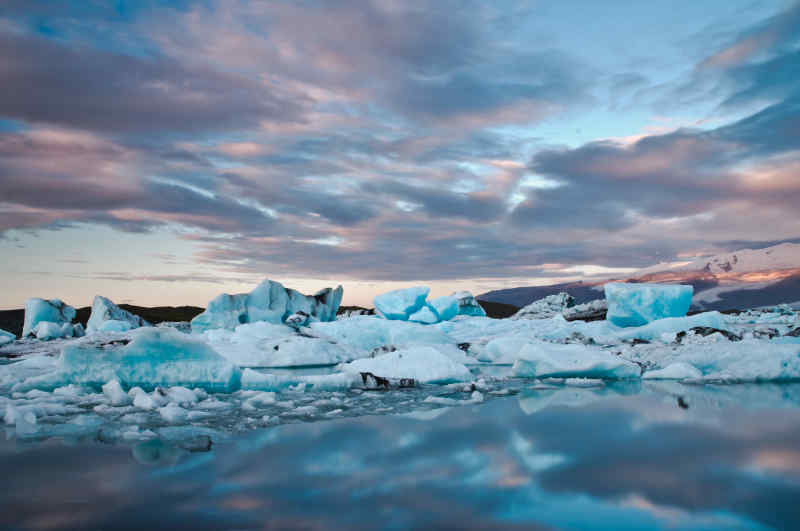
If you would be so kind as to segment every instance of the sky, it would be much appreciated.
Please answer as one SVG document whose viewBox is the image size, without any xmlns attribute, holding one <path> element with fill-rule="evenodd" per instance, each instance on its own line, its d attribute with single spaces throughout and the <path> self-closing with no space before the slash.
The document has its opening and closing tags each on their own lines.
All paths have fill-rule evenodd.
<svg viewBox="0 0 800 531">
<path fill-rule="evenodd" d="M 88 305 L 95 294 L 138 305 L 204 305 L 219 292 L 247 292 L 266 277 L 307 292 L 338 283 L 345 287 L 344 303 L 370 306 L 374 294 L 416 284 L 430 285 L 435 296 L 466 288 L 477 294 L 493 289 L 620 275 L 646 265 L 800 239 L 800 3 L 793 1 L 545 1 L 354 0 L 326 1 L 3 0 L 0 11 L 0 308 L 21 307 L 27 297 L 58 297 L 76 306 Z"/>
</svg>

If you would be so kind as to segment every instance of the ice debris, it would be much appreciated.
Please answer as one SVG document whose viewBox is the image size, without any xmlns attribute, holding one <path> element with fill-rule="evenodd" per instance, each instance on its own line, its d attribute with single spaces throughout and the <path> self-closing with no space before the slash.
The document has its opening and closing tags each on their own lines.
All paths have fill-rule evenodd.
<svg viewBox="0 0 800 531">
<path fill-rule="evenodd" d="M 647 283 L 609 283 L 604 286 L 606 299 L 608 306 L 607 319 L 617 326 L 626 327 L 641 326 L 656 320 L 669 317 L 684 317 L 688 311 L 692 301 L 693 289 L 692 285 L 678 285 Z"/>
<path fill-rule="evenodd" d="M 241 324 L 263 321 L 278 324 L 284 323 L 288 317 L 301 311 L 308 315 L 311 321 L 334 321 L 341 301 L 343 291 L 340 285 L 336 289 L 326 288 L 313 295 L 307 296 L 295 290 L 286 288 L 278 282 L 266 280 L 249 293 L 232 295 L 221 294 L 210 302 L 206 310 L 191 321 L 192 331 L 197 332 L 218 328 L 232 329 Z"/>
<path fill-rule="evenodd" d="M 91 314 L 88 320 L 86 330 L 89 334 L 99 331 L 125 331 L 144 326 L 151 326 L 148 322 L 139 316 L 135 315 L 130 312 L 119 307 L 107 298 L 98 295 L 94 298 L 91 310 Z"/>
</svg>

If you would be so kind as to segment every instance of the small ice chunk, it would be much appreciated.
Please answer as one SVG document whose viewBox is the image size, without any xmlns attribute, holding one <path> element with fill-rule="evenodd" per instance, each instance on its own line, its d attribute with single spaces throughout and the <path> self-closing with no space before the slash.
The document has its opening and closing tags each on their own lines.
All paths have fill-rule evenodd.
<svg viewBox="0 0 800 531">
<path fill-rule="evenodd" d="M 124 406 L 131 403 L 131 398 L 122 388 L 118 380 L 115 379 L 108 382 L 102 386 L 103 393 L 109 400 L 113 406 Z"/>
<path fill-rule="evenodd" d="M 684 362 L 677 362 L 671 364 L 664 368 L 645 372 L 642 378 L 647 379 L 681 380 L 686 379 L 695 379 L 703 377 L 701 371 L 692 365 Z"/>
<path fill-rule="evenodd" d="M 374 297 L 373 302 L 376 308 L 384 318 L 391 320 L 408 320 L 410 316 L 420 310 L 423 306 L 431 288 L 421 286 L 395 290 Z"/>
<path fill-rule="evenodd" d="M 609 283 L 604 286 L 608 308 L 607 319 L 617 326 L 625 327 L 634 326 L 641 326 L 658 319 L 670 317 L 683 317 L 687 313 L 692 301 L 693 289 L 692 285 L 680 285 L 645 283 Z"/>
<path fill-rule="evenodd" d="M 187 420 L 189 412 L 172 401 L 169 404 L 159 409 L 159 413 L 163 419 L 169 423 L 179 423 Z"/>
</svg>

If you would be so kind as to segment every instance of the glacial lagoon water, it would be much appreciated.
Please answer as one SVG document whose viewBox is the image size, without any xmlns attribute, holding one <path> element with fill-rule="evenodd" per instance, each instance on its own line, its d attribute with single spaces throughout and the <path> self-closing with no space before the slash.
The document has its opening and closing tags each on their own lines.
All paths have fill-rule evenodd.
<svg viewBox="0 0 800 531">
<path fill-rule="evenodd" d="M 549 388 L 521 384 L 507 396 L 490 397 L 482 404 L 437 408 L 432 403 L 417 411 L 270 426 L 221 437 L 183 437 L 124 443 L 104 440 L 101 431 L 75 438 L 18 438 L 11 427 L 0 444 L 0 467 L 3 485 L 0 497 L 0 529 L 401 529 L 800 529 L 800 384 L 702 385 L 645 382 L 636 384 Z M 380 400 L 402 400 L 403 389 Z"/>
</svg>

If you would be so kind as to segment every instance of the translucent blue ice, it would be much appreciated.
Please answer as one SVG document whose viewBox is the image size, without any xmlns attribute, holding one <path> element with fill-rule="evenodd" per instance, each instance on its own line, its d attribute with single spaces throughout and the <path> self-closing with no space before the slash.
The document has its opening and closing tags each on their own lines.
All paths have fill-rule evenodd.
<svg viewBox="0 0 800 531">
<path fill-rule="evenodd" d="M 421 286 L 395 290 L 374 297 L 373 302 L 376 308 L 386 319 L 393 320 L 408 320 L 410 316 L 420 310 L 423 306 L 431 288 Z"/>
<path fill-rule="evenodd" d="M 618 326 L 625 327 L 641 326 L 656 320 L 668 317 L 681 317 L 685 316 L 692 302 L 693 289 L 692 285 L 676 285 L 645 283 L 607 283 L 605 287 L 605 295 L 608 306 L 607 320 Z"/>
</svg>

